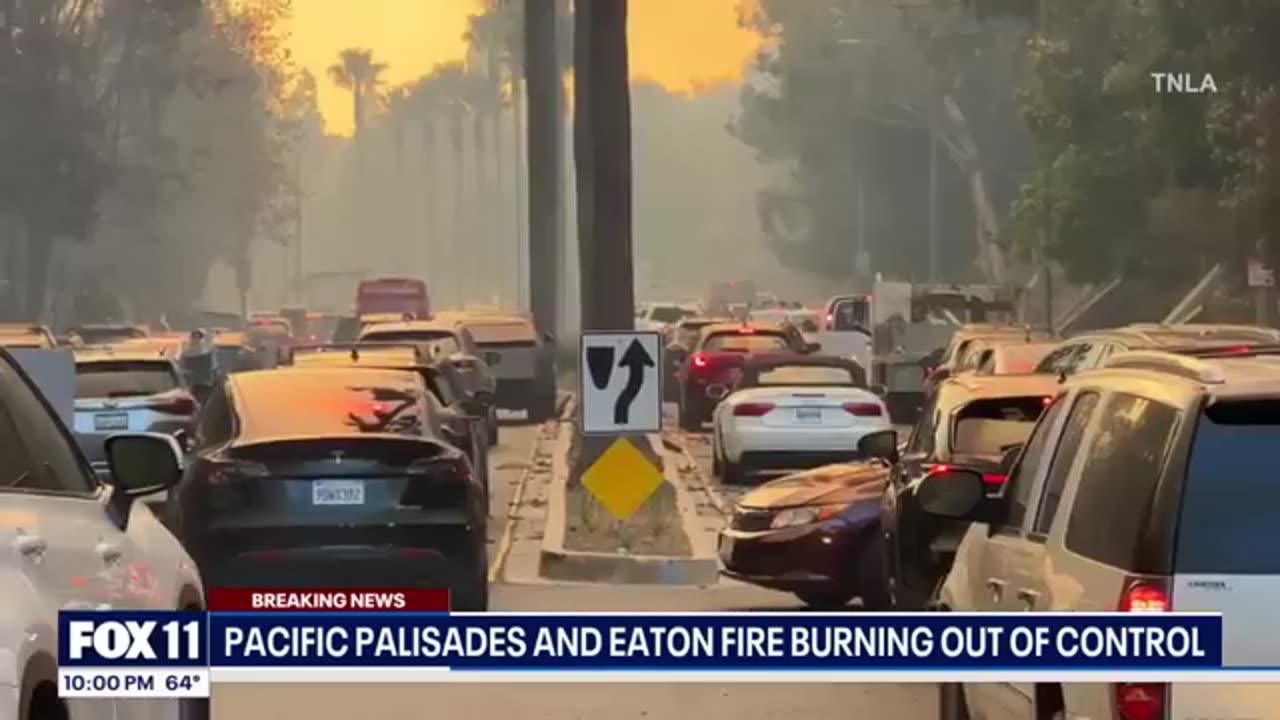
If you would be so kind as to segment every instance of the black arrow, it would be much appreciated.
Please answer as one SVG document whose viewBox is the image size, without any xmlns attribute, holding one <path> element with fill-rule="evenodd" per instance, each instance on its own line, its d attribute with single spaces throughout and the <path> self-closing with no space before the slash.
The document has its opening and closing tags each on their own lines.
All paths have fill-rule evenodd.
<svg viewBox="0 0 1280 720">
<path fill-rule="evenodd" d="M 626 385 L 617 398 L 614 410 L 614 424 L 619 425 L 627 425 L 629 421 L 629 411 L 644 382 L 644 368 L 656 366 L 653 359 L 639 340 L 634 339 L 618 363 L 618 368 L 629 368 L 630 372 Z"/>
</svg>

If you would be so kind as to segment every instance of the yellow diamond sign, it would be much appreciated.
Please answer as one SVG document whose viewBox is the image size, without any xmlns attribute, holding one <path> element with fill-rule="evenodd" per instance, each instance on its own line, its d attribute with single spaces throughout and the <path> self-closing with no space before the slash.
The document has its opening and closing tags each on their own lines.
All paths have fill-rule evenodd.
<svg viewBox="0 0 1280 720">
<path fill-rule="evenodd" d="M 612 515 L 621 520 L 626 520 L 634 514 L 664 481 L 662 473 L 657 466 L 626 438 L 618 438 L 592 465 L 582 476 L 582 484 Z"/>
</svg>

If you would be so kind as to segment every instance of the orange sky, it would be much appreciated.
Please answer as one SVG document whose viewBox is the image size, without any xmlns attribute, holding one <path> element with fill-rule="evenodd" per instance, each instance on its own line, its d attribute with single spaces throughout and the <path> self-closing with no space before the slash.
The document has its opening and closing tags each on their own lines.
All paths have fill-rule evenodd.
<svg viewBox="0 0 1280 720">
<path fill-rule="evenodd" d="M 467 16 L 477 5 L 471 0 L 294 0 L 290 45 L 297 60 L 320 80 L 319 100 L 329 133 L 347 135 L 351 132 L 350 98 L 327 79 L 325 71 L 343 47 L 371 47 L 379 60 L 388 64 L 387 83 L 393 85 L 414 80 L 439 62 L 460 58 L 466 49 L 461 38 Z M 671 89 L 686 91 L 705 84 L 738 78 L 758 44 L 755 35 L 736 26 L 738 0 L 629 0 L 629 26 L 632 76 L 654 80 Z"/>
</svg>

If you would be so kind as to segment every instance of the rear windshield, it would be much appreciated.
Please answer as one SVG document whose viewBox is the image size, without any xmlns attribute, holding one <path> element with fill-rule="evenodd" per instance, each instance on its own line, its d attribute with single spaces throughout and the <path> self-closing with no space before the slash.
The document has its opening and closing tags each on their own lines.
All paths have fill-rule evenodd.
<svg viewBox="0 0 1280 720">
<path fill-rule="evenodd" d="M 146 337 L 146 333 L 139 328 L 81 328 L 74 331 L 87 345 L 105 344 L 121 339 Z"/>
<path fill-rule="evenodd" d="M 108 398 L 157 395 L 179 388 L 179 380 L 169 364 L 146 361 L 131 362 L 121 361 L 89 362 L 76 364 L 75 398 Z"/>
<path fill-rule="evenodd" d="M 857 379 L 849 368 L 794 365 L 796 366 L 780 366 L 761 371 L 758 375 L 757 384 L 761 386 L 811 385 L 832 386 L 858 386 Z"/>
<path fill-rule="evenodd" d="M 364 371 L 345 372 L 331 371 L 287 370 L 241 375 L 236 387 L 237 403 L 241 406 L 242 434 L 251 437 L 267 437 L 291 435 L 335 435 L 358 433 L 378 433 L 420 436 L 425 434 L 428 421 L 422 381 L 416 374 Z"/>
<path fill-rule="evenodd" d="M 1274 451 L 1280 444 L 1280 400 L 1221 402 L 1207 408 L 1196 428 L 1183 495 L 1175 560 L 1175 572 L 1225 574 L 1280 574 L 1280 555 L 1274 551 L 1280 535 L 1280 484 L 1276 483 Z"/>
<path fill-rule="evenodd" d="M 787 350 L 789 347 L 785 337 L 779 334 L 757 333 L 748 334 L 730 333 L 716 333 L 707 338 L 702 349 L 708 352 L 736 352 L 745 353 Z"/>
<path fill-rule="evenodd" d="M 973 401 L 961 408 L 956 416 L 951 444 L 952 454 L 997 458 L 1003 455 L 1004 448 L 1025 442 L 1046 404 L 1046 398 L 1039 396 L 984 399 Z"/>
<path fill-rule="evenodd" d="M 864 329 L 870 326 L 870 309 L 869 304 L 862 300 L 845 300 L 837 302 L 834 308 L 832 321 L 834 331 Z"/>
<path fill-rule="evenodd" d="M 451 330 L 440 330 L 384 331 L 365 333 L 361 339 L 366 342 L 408 342 L 429 344 L 432 355 L 447 355 L 459 352 L 461 347 L 456 336 Z"/>
<path fill-rule="evenodd" d="M 477 344 L 536 343 L 536 338 L 531 326 L 523 323 L 496 323 L 494 324 L 478 324 L 468 327 Z"/>
<path fill-rule="evenodd" d="M 683 318 L 691 316 L 694 314 L 691 310 L 677 307 L 654 307 L 650 314 L 651 319 L 656 322 L 663 323 L 673 323 L 678 321 Z"/>
<path fill-rule="evenodd" d="M 1030 374 L 1035 370 L 1038 364 L 1054 347 L 1050 346 L 1029 344 L 1003 346 L 997 350 L 1000 358 L 1000 364 L 999 371 L 1006 374 Z"/>
</svg>

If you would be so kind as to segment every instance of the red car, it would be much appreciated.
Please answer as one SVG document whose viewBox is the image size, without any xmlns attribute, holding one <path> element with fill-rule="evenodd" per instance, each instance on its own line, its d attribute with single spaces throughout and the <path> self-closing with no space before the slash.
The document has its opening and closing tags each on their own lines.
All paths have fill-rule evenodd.
<svg viewBox="0 0 1280 720">
<path fill-rule="evenodd" d="M 801 334 L 794 329 L 770 325 L 724 323 L 703 327 L 697 344 L 677 374 L 680 428 L 687 431 L 697 431 L 710 420 L 715 407 L 730 391 L 737 379 L 746 359 L 791 356 L 816 351 L 816 346 L 806 344 Z"/>
</svg>

